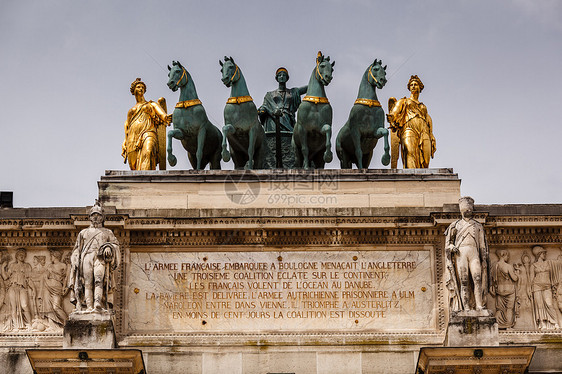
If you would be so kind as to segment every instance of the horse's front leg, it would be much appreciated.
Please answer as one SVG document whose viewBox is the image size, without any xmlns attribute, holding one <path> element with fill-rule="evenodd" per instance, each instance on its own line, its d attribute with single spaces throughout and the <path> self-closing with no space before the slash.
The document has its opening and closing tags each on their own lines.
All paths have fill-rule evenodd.
<svg viewBox="0 0 562 374">
<path fill-rule="evenodd" d="M 361 135 L 358 129 L 351 129 L 350 133 L 353 146 L 355 155 L 357 162 L 357 168 L 361 170 L 364 166 L 363 165 L 363 153 L 361 147 Z"/>
<path fill-rule="evenodd" d="M 227 148 L 227 137 L 234 134 L 236 130 L 235 129 L 231 124 L 226 124 L 222 129 L 223 134 L 222 149 L 222 158 L 224 162 L 226 162 L 230 161 L 230 157 L 231 157 L 230 153 Z"/>
<path fill-rule="evenodd" d="M 379 139 L 384 136 L 384 153 L 381 159 L 382 164 L 385 166 L 389 165 L 390 161 L 390 148 L 389 141 L 388 136 L 389 138 L 389 132 L 386 128 L 382 127 L 380 127 L 376 130 L 375 134 L 375 138 Z"/>
<path fill-rule="evenodd" d="M 177 162 L 177 158 L 173 155 L 172 140 L 174 138 L 180 140 L 184 139 L 183 138 L 183 134 L 181 130 L 177 129 L 174 129 L 167 132 L 167 143 L 168 141 L 167 147 L 168 161 L 171 167 L 175 166 Z"/>
<path fill-rule="evenodd" d="M 196 166 L 197 170 L 201 170 L 202 159 L 203 155 L 203 150 L 205 142 L 206 136 L 206 128 L 203 126 L 201 126 L 198 135 L 197 140 L 196 161 Z"/>
<path fill-rule="evenodd" d="M 330 124 L 326 124 L 322 127 L 321 132 L 323 134 L 325 134 L 326 138 L 326 149 L 324 155 L 324 160 L 327 164 L 328 163 L 332 161 L 333 157 L 331 149 L 331 142 L 332 128 Z"/>
<path fill-rule="evenodd" d="M 250 170 L 254 168 L 254 160 L 255 146 L 257 134 L 256 126 L 252 126 L 249 131 L 248 148 L 248 158 L 249 158 L 244 168 L 248 170 Z"/>
<path fill-rule="evenodd" d="M 310 167 L 309 151 L 309 147 L 307 141 L 307 134 L 304 128 L 303 130 L 299 132 L 300 149 L 302 156 L 302 167 L 305 169 L 309 169 Z"/>
</svg>

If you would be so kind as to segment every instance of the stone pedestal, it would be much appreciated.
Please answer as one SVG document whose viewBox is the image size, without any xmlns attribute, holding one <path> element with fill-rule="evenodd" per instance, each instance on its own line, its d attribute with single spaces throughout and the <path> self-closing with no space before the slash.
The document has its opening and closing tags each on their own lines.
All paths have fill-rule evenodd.
<svg viewBox="0 0 562 374">
<path fill-rule="evenodd" d="M 99 183 L 99 197 L 105 209 L 128 210 L 151 209 L 166 210 L 175 209 L 190 210 L 195 214 L 200 214 L 203 209 L 215 209 L 213 216 L 217 215 L 217 209 L 229 210 L 235 215 L 240 214 L 239 210 L 259 209 L 316 208 L 405 208 L 441 208 L 445 204 L 456 204 L 460 196 L 460 181 L 452 169 L 393 169 L 299 170 L 220 170 L 152 171 L 107 171 Z"/>
<path fill-rule="evenodd" d="M 83 348 L 96 349 L 112 349 L 117 347 L 113 320 L 111 313 L 90 313 L 80 314 L 75 312 L 70 315 L 64 327 L 63 338 L 63 349 L 79 349 Z"/>
<path fill-rule="evenodd" d="M 145 374 L 146 372 L 142 352 L 136 349 L 30 349 L 26 351 L 33 373 L 50 374 L 68 374 L 72 373 L 89 374 L 117 373 L 122 374 Z"/>
<path fill-rule="evenodd" d="M 445 346 L 452 347 L 474 347 L 497 346 L 499 345 L 498 325 L 495 319 L 488 310 L 478 311 L 472 310 L 468 311 L 452 312 L 449 321 L 445 342 Z"/>
<path fill-rule="evenodd" d="M 453 347 L 427 347 L 421 348 L 415 373 L 418 374 L 445 374 L 449 373 L 453 374 L 521 374 L 528 373 L 528 369 L 532 358 L 535 351 L 535 347 L 525 346 L 514 346 L 510 347 L 491 347 L 475 348 Z"/>
</svg>

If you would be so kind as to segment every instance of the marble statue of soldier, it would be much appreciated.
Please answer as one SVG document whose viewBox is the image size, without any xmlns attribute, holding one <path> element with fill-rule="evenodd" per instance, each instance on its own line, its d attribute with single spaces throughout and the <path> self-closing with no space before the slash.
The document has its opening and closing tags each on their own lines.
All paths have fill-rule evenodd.
<svg viewBox="0 0 562 374">
<path fill-rule="evenodd" d="M 451 307 L 453 311 L 470 310 L 481 310 L 485 309 L 485 303 L 488 287 L 488 259 L 489 255 L 483 226 L 473 218 L 474 200 L 469 197 L 462 197 L 459 201 L 459 206 L 462 218 L 450 224 L 445 233 L 446 237 L 446 244 L 445 248 L 447 260 L 446 283 L 452 295 L 452 303 Z"/>
<path fill-rule="evenodd" d="M 79 233 L 71 257 L 71 269 L 68 287 L 72 290 L 71 301 L 75 306 L 75 312 L 99 313 L 113 308 L 112 296 L 115 285 L 113 274 L 120 262 L 120 250 L 118 241 L 112 231 L 103 227 L 104 216 L 101 207 L 97 201 L 88 214 L 92 225 Z"/>
</svg>

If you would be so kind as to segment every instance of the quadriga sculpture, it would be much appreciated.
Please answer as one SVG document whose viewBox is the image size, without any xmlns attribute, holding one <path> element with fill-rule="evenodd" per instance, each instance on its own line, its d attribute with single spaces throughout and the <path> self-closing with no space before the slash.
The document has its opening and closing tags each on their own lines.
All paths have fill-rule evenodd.
<svg viewBox="0 0 562 374">
<path fill-rule="evenodd" d="M 296 123 L 294 130 L 292 142 L 295 152 L 295 166 L 299 168 L 310 169 L 314 164 L 314 168 L 323 169 L 325 163 L 331 162 L 333 157 L 331 150 L 332 116 L 332 109 L 325 92 L 325 87 L 331 82 L 333 69 L 335 62 L 330 63 L 330 57 L 324 57 L 320 51 L 316 59 L 316 65 L 312 73 L 309 81 L 307 93 L 298 109 Z"/>
<path fill-rule="evenodd" d="M 263 168 L 266 153 L 265 136 L 264 130 L 258 119 L 257 109 L 249 93 L 246 82 L 241 70 L 231 57 L 224 57 L 224 63 L 220 60 L 222 76 L 222 81 L 226 87 L 231 87 L 231 93 L 224 109 L 224 117 L 225 125 L 222 130 L 224 135 L 222 143 L 222 155 L 223 161 L 228 162 L 231 156 L 236 169 L 259 169 Z M 230 146 L 230 153 L 227 149 L 227 139 Z"/>
<path fill-rule="evenodd" d="M 168 131 L 167 159 L 170 165 L 175 166 L 177 162 L 172 150 L 172 138 L 179 139 L 187 152 L 189 161 L 194 169 L 199 170 L 204 169 L 210 162 L 210 169 L 220 169 L 222 135 L 219 129 L 211 123 L 201 102 L 198 97 L 195 85 L 189 72 L 183 67 L 179 61 L 172 61 L 172 67 L 168 66 L 169 74 L 168 87 L 174 92 L 180 89 L 179 101 L 176 105 L 172 116 L 173 130 Z"/>
<path fill-rule="evenodd" d="M 386 66 L 382 67 L 382 61 L 376 60 L 367 68 L 362 77 L 357 98 L 351 110 L 348 120 L 339 132 L 336 141 L 336 150 L 342 169 L 351 168 L 354 163 L 358 169 L 368 168 L 372 158 L 374 148 L 380 138 L 384 136 L 384 154 L 381 160 L 382 164 L 386 166 L 390 163 L 390 147 L 388 138 L 389 132 L 384 126 L 385 119 L 384 112 L 377 98 L 376 89 L 381 89 L 386 83 Z"/>
</svg>

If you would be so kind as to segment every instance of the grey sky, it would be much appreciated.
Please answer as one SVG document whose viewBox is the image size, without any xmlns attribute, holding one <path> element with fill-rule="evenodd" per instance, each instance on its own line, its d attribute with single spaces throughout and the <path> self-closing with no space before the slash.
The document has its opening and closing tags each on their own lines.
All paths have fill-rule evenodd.
<svg viewBox="0 0 562 374">
<path fill-rule="evenodd" d="M 138 76 L 148 84 L 147 99 L 165 97 L 171 110 L 179 95 L 167 89 L 167 64 L 179 59 L 190 71 L 211 121 L 221 129 L 223 123 L 222 112 L 230 91 L 221 83 L 218 60 L 225 55 L 234 57 L 245 76 L 252 96 L 259 107 L 266 91 L 276 88 L 274 73 L 278 66 L 287 66 L 290 76 L 289 87 L 307 84 L 318 50 L 336 61 L 333 80 L 326 90 L 334 111 L 334 136 L 346 120 L 356 95 L 362 73 L 376 57 L 388 65 L 388 84 L 377 93 L 384 106 L 391 95 L 398 98 L 408 95 L 406 84 L 411 73 L 419 75 L 426 87 L 420 96 L 433 119 L 438 148 L 430 167 L 452 167 L 462 180 L 461 193 L 473 196 L 478 203 L 562 203 L 562 178 L 561 155 L 562 125 L 559 114 L 562 103 L 562 2 L 557 0 L 473 1 L 223 1 L 3 1 L 0 16 L 0 123 L 2 131 L 0 138 L 0 189 L 14 191 L 14 206 L 82 206 L 91 204 L 97 195 L 97 182 L 106 169 L 128 170 L 120 155 L 126 111 L 135 103 L 128 86 Z M 179 142 L 173 141 L 178 164 L 173 170 L 191 169 Z M 382 141 L 369 167 L 381 168 Z M 339 168 L 337 157 L 328 167 Z"/>
</svg>

